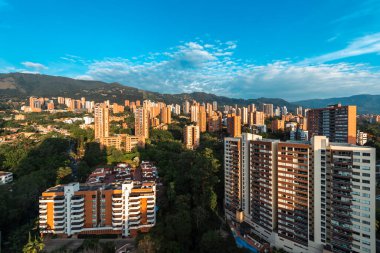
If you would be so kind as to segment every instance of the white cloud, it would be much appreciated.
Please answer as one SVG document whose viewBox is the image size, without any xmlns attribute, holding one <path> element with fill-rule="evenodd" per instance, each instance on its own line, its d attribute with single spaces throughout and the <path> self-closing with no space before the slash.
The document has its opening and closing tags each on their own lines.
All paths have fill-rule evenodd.
<svg viewBox="0 0 380 253">
<path fill-rule="evenodd" d="M 44 65 L 40 63 L 31 62 L 27 61 L 20 63 L 27 68 L 31 68 L 37 70 L 35 71 L 45 70 L 49 68 Z"/>
<path fill-rule="evenodd" d="M 350 57 L 362 55 L 374 53 L 380 53 L 380 33 L 373 34 L 361 37 L 354 40 L 344 49 L 333 52 L 316 57 L 307 59 L 302 63 L 323 63 Z"/>
<path fill-rule="evenodd" d="M 139 61 L 120 58 L 114 59 L 106 59 L 89 64 L 86 76 L 91 77 L 96 80 L 102 80 L 112 82 L 116 81 L 126 85 L 154 91 L 172 93 L 199 91 L 209 92 L 221 95 L 246 98 L 265 97 L 279 97 L 291 100 L 295 100 L 319 97 L 323 98 L 335 96 L 345 96 L 362 93 L 380 93 L 380 73 L 375 69 L 365 65 L 344 63 L 332 64 L 320 64 L 304 65 L 287 61 L 277 61 L 262 65 L 254 65 L 232 57 L 237 44 L 233 42 L 208 44 L 197 42 L 188 42 L 170 50 L 159 54 L 160 58 L 139 57 Z M 352 43 L 351 47 L 361 48 L 372 43 L 377 43 L 376 37 L 359 39 Z"/>
<path fill-rule="evenodd" d="M 77 75 L 79 76 L 74 77 L 74 79 L 83 80 L 94 80 L 92 76 L 86 75 Z"/>
</svg>

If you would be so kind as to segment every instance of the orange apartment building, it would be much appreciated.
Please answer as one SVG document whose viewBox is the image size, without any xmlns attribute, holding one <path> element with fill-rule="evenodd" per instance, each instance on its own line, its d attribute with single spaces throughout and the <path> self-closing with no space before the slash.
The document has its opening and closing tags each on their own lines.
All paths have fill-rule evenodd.
<svg viewBox="0 0 380 253">
<path fill-rule="evenodd" d="M 216 132 L 221 130 L 222 128 L 222 116 L 217 114 L 218 113 L 214 113 L 214 115 L 210 116 L 207 121 L 207 128 L 209 132 Z"/>
<path fill-rule="evenodd" d="M 184 131 L 184 144 L 187 149 L 195 149 L 199 146 L 200 140 L 200 133 L 199 126 L 188 125 L 190 126 L 185 126 Z"/>
<path fill-rule="evenodd" d="M 123 113 L 125 109 L 126 108 L 122 105 L 116 104 L 118 103 L 113 103 L 112 107 L 113 111 L 113 114 Z"/>
<path fill-rule="evenodd" d="M 283 120 L 275 119 L 277 120 L 273 120 L 271 126 L 272 131 L 275 132 L 282 130 L 282 132 L 285 128 L 285 121 Z"/>
<path fill-rule="evenodd" d="M 95 107 L 94 113 L 95 131 L 95 139 L 99 139 L 105 137 L 109 137 L 109 109 L 104 103 L 102 104 L 96 104 Z"/>
<path fill-rule="evenodd" d="M 155 183 L 151 182 L 138 183 L 131 181 L 125 181 L 121 183 L 105 184 L 100 183 L 96 184 L 86 184 L 72 183 L 65 185 L 58 185 L 49 189 L 42 193 L 39 202 L 39 226 L 42 234 L 56 234 L 62 236 L 69 236 L 85 234 L 114 234 L 122 236 L 136 236 L 138 232 L 148 232 L 150 228 L 154 226 L 156 222 L 155 206 L 156 200 L 156 188 Z"/>
<path fill-rule="evenodd" d="M 338 105 L 333 105 L 326 108 L 310 109 L 307 113 L 307 126 L 309 133 L 309 138 L 315 135 L 323 135 L 328 137 L 331 142 L 336 142 L 345 143 L 356 144 L 356 120 L 357 110 L 356 106 L 344 106 L 337 104 Z"/>
<path fill-rule="evenodd" d="M 119 150 L 122 150 L 126 152 L 132 152 L 133 149 L 137 147 L 144 147 L 145 145 L 145 138 L 142 136 L 137 136 L 125 134 L 120 134 L 115 136 L 105 137 L 100 138 L 100 144 L 105 147 L 113 147 Z"/>
<path fill-rule="evenodd" d="M 161 120 L 160 119 L 161 123 L 166 124 L 171 124 L 171 108 L 169 107 L 163 106 L 165 107 L 161 108 L 160 116 Z"/>
<path fill-rule="evenodd" d="M 197 125 L 199 126 L 200 132 L 206 132 L 207 122 L 207 117 L 206 108 L 203 106 L 199 106 L 199 108 L 197 120 Z"/>
<path fill-rule="evenodd" d="M 227 131 L 231 137 L 237 137 L 241 136 L 241 117 L 236 115 L 237 114 L 228 114 L 227 117 Z"/>
</svg>

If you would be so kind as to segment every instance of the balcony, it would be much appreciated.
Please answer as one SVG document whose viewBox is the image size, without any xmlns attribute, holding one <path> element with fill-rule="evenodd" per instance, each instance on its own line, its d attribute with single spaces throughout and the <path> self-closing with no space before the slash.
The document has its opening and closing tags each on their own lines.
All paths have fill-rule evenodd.
<svg viewBox="0 0 380 253">
<path fill-rule="evenodd" d="M 114 221 L 113 219 L 112 224 L 113 227 L 118 227 L 123 225 L 123 224 L 122 220 L 118 221 Z"/>
<path fill-rule="evenodd" d="M 123 200 L 121 196 L 119 197 L 112 197 L 112 202 L 119 202 L 120 201 L 121 202 Z"/>
<path fill-rule="evenodd" d="M 131 221 L 140 220 L 141 216 L 139 215 L 135 216 L 129 216 L 129 220 Z"/>
<path fill-rule="evenodd" d="M 80 204 L 80 202 L 76 203 L 72 203 L 71 205 L 71 208 L 80 208 L 84 207 L 84 202 L 83 200 Z"/>
<path fill-rule="evenodd" d="M 112 216 L 116 216 L 121 215 L 124 213 L 121 211 L 116 211 L 112 210 Z"/>
<path fill-rule="evenodd" d="M 115 212 L 120 212 L 124 210 L 122 206 L 118 207 L 112 207 L 112 211 Z"/>
<path fill-rule="evenodd" d="M 54 201 L 55 206 L 57 204 L 64 204 L 65 203 L 65 199 L 63 198 L 54 198 L 53 203 Z"/>
<path fill-rule="evenodd" d="M 61 207 L 63 208 L 54 208 L 54 213 L 55 215 L 60 214 L 66 213 L 65 212 L 65 208 Z"/>
<path fill-rule="evenodd" d="M 139 225 L 140 223 L 140 221 L 138 220 L 136 221 L 129 221 L 128 224 L 130 226 Z"/>
<path fill-rule="evenodd" d="M 74 214 L 73 212 L 71 215 L 71 219 L 77 219 L 84 218 L 84 213 L 82 212 L 78 212 Z"/>
<path fill-rule="evenodd" d="M 83 223 L 84 219 L 84 216 L 77 218 L 72 218 L 71 221 L 72 224 Z"/>
<path fill-rule="evenodd" d="M 75 205 L 80 204 L 84 204 L 84 198 L 74 198 L 76 199 L 72 198 L 71 200 L 71 204 L 72 206 Z"/>
<path fill-rule="evenodd" d="M 129 215 L 136 215 L 140 214 L 140 210 L 136 210 L 138 211 L 129 211 Z"/>
</svg>

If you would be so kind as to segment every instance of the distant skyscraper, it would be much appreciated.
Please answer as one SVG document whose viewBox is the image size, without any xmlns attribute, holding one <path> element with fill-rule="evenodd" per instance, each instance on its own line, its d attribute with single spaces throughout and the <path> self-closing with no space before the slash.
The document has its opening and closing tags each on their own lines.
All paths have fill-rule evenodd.
<svg viewBox="0 0 380 253">
<path fill-rule="evenodd" d="M 309 137 L 316 135 L 323 135 L 329 137 L 330 141 L 333 142 L 347 143 L 356 144 L 356 106 L 342 106 L 339 104 L 324 108 L 316 109 L 312 109 L 308 110 L 307 115 L 307 128 L 309 132 Z"/>
<path fill-rule="evenodd" d="M 213 104 L 213 111 L 217 111 L 218 107 L 217 109 L 217 101 L 213 101 L 212 106 Z"/>
<path fill-rule="evenodd" d="M 274 116 L 279 117 L 281 116 L 281 111 L 280 107 L 277 106 L 274 113 Z"/>
<path fill-rule="evenodd" d="M 147 108 L 141 107 L 139 108 L 137 108 L 135 112 L 135 135 L 138 136 L 142 136 L 145 138 L 149 138 L 149 121 L 148 112 Z"/>
<path fill-rule="evenodd" d="M 160 117 L 161 119 L 161 123 L 166 124 L 171 124 L 171 111 L 170 107 L 164 107 L 162 108 L 161 109 Z"/>
<path fill-rule="evenodd" d="M 109 108 L 103 103 L 99 103 L 95 105 L 94 115 L 95 131 L 95 139 L 99 139 L 105 137 L 109 137 Z"/>
<path fill-rule="evenodd" d="M 281 114 L 284 116 L 286 116 L 288 113 L 287 107 L 285 106 L 284 105 L 281 109 Z"/>
<path fill-rule="evenodd" d="M 247 107 L 243 107 L 241 110 L 241 116 L 242 124 L 244 125 L 248 124 L 248 109 Z"/>
<path fill-rule="evenodd" d="M 302 106 L 298 106 L 296 109 L 296 115 L 300 115 L 303 116 L 303 110 Z"/>
<path fill-rule="evenodd" d="M 192 105 L 190 108 L 191 118 L 191 122 L 197 123 L 198 122 L 199 110 L 199 105 Z"/>
<path fill-rule="evenodd" d="M 185 126 L 184 131 L 184 144 L 187 149 L 195 149 L 199 146 L 200 140 L 200 133 L 199 126 L 189 125 L 191 126 Z"/>
<path fill-rule="evenodd" d="M 273 104 L 263 104 L 263 111 L 265 115 L 265 117 L 273 117 L 274 115 Z"/>
<path fill-rule="evenodd" d="M 200 132 L 206 132 L 207 128 L 207 115 L 206 110 L 204 106 L 200 106 L 199 109 L 198 115 L 197 124 L 199 127 Z"/>
<path fill-rule="evenodd" d="M 183 113 L 185 114 L 189 114 L 190 112 L 190 105 L 189 100 L 188 102 L 187 100 L 183 102 L 183 107 L 182 105 L 183 109 Z"/>
<path fill-rule="evenodd" d="M 231 137 L 237 137 L 241 136 L 241 120 L 240 116 L 238 116 L 234 114 L 229 114 L 227 117 L 227 131 Z"/>
</svg>

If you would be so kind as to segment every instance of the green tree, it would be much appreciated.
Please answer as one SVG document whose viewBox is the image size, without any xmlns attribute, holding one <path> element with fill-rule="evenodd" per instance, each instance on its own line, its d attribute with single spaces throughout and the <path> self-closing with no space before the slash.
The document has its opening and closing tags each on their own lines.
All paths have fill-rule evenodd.
<svg viewBox="0 0 380 253">
<path fill-rule="evenodd" d="M 57 184 L 66 183 L 62 181 L 66 178 L 72 175 L 72 169 L 69 167 L 60 167 L 59 169 L 58 167 L 57 173 L 56 184 Z M 64 181 L 68 181 L 70 180 L 66 180 Z"/>
<path fill-rule="evenodd" d="M 40 238 L 35 237 L 33 241 L 31 238 L 30 232 L 29 234 L 28 242 L 23 248 L 23 253 L 35 253 L 42 252 L 43 248 L 44 250 L 45 245 Z"/>
</svg>

